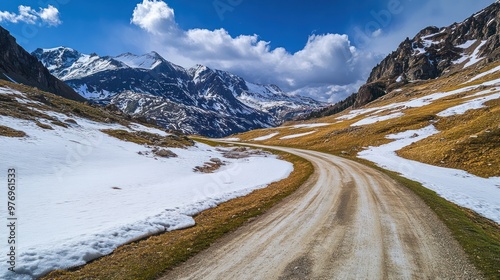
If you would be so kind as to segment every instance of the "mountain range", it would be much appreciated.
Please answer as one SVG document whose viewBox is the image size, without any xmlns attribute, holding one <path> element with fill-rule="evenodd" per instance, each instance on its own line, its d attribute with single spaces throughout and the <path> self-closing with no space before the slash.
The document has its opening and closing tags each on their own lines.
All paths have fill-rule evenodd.
<svg viewBox="0 0 500 280">
<path fill-rule="evenodd" d="M 39 59 L 53 75 L 64 81 L 83 97 L 96 103 L 115 107 L 127 114 L 148 119 L 168 129 L 179 130 L 189 134 L 198 134 L 214 137 L 219 137 L 248 130 L 279 125 L 284 121 L 326 105 L 309 98 L 288 95 L 275 85 L 263 85 L 247 82 L 242 78 L 228 72 L 213 69 L 200 65 L 189 69 L 185 69 L 166 60 L 154 51 L 140 56 L 128 53 L 114 57 L 106 56 L 102 57 L 95 54 L 83 54 L 70 48 L 59 47 L 51 49 L 37 49 L 31 54 Z"/>
</svg>

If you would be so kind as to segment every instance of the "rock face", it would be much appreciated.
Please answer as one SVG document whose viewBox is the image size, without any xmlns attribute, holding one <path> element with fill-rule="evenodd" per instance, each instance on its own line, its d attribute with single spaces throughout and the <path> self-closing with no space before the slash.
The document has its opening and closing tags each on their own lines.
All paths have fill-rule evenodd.
<svg viewBox="0 0 500 280">
<path fill-rule="evenodd" d="M 50 73 L 44 66 L 44 65 L 18 45 L 14 37 L 12 37 L 8 31 L 1 27 L 0 28 L 0 79 L 2 79 L 35 87 L 45 91 L 50 92 L 63 97 L 79 101 L 83 101 L 86 100 L 79 95 L 70 87 L 52 75 Z"/>
<path fill-rule="evenodd" d="M 452 73 L 466 68 L 500 60 L 500 3 L 498 1 L 460 23 L 455 23 L 447 27 L 439 28 L 434 26 L 425 28 L 418 33 L 413 39 L 407 38 L 400 44 L 398 48 L 373 68 L 366 84 L 361 87 L 357 93 L 334 105 L 313 113 L 305 118 L 326 116 L 332 113 L 337 113 L 345 109 L 362 106 L 384 95 L 392 89 L 411 81 L 434 79 L 448 73 Z"/>
<path fill-rule="evenodd" d="M 360 89 L 354 107 L 361 106 L 380 97 L 380 90 L 388 87 L 392 84 L 403 83 L 410 81 L 433 79 L 442 76 L 445 71 L 455 71 L 481 63 L 489 63 L 500 59 L 500 3 L 496 2 L 485 9 L 473 15 L 461 23 L 455 23 L 450 26 L 441 28 L 435 27 L 428 27 L 422 30 L 412 39 L 406 38 L 395 51 L 390 54 L 378 65 L 372 71 L 365 86 Z M 377 85 L 373 85 L 376 81 Z"/>
<path fill-rule="evenodd" d="M 247 82 L 242 78 L 228 72 L 213 69 L 200 65 L 190 69 L 186 69 L 169 62 L 154 52 L 140 56 L 128 53 L 114 57 L 82 54 L 70 48 L 59 47 L 52 49 L 37 49 L 33 54 L 55 75 L 59 77 L 84 97 L 97 103 L 113 105 L 128 114 L 154 121 L 167 129 L 180 130 L 186 133 L 217 137 L 259 128 L 279 125 L 285 120 L 300 114 L 323 106 L 323 104 L 309 98 L 288 95 L 275 85 L 260 85 Z"/>
</svg>

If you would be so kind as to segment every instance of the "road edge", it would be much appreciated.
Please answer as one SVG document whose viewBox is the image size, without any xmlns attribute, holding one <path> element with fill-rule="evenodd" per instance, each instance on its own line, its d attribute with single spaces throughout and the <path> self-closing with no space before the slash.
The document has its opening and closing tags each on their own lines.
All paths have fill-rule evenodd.
<svg viewBox="0 0 500 280">
<path fill-rule="evenodd" d="M 453 237 L 460 245 L 463 249 L 471 263 L 484 275 L 486 279 L 500 279 L 500 268 L 498 265 L 500 262 L 500 225 L 484 217 L 469 209 L 457 205 L 441 197 L 434 191 L 424 187 L 421 183 L 411 180 L 395 172 L 383 168 L 370 161 L 358 158 L 344 157 L 386 174 L 388 176 L 417 195 L 438 217 L 450 231 Z"/>
<path fill-rule="evenodd" d="M 52 271 L 41 279 L 143 279 L 156 279 L 169 270 L 177 266 L 198 253 L 208 248 L 217 240 L 251 221 L 269 210 L 298 189 L 310 178 L 314 171 L 313 165 L 302 157 L 276 150 L 272 150 L 273 153 L 292 163 L 295 167 L 289 177 L 271 184 L 265 188 L 257 190 L 246 196 L 234 199 L 202 212 L 195 216 L 196 226 L 187 229 L 169 232 L 151 236 L 145 239 L 121 246 L 109 255 L 100 258 L 74 269 Z M 202 139 L 194 139 L 207 145 L 209 141 L 200 141 Z M 218 143 L 214 141 L 209 142 Z"/>
</svg>

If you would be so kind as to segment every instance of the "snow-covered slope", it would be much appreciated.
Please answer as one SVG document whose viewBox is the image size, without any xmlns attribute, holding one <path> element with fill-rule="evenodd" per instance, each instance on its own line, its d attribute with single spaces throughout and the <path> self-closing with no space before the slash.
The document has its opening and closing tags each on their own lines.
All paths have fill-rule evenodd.
<svg viewBox="0 0 500 280">
<path fill-rule="evenodd" d="M 128 53 L 113 57 L 99 57 L 95 55 L 85 55 L 71 49 L 61 47 L 53 49 L 38 49 L 33 53 L 55 75 L 62 79 L 84 97 L 100 103 L 113 103 L 129 114 L 157 120 L 166 127 L 177 127 L 186 132 L 218 137 L 247 130 L 277 125 L 296 115 L 319 107 L 324 104 L 308 98 L 288 95 L 274 85 L 260 85 L 249 83 L 242 78 L 227 72 L 213 69 L 200 65 L 187 70 L 169 62 L 154 52 L 140 56 Z M 172 119 L 172 114 L 179 116 L 190 114 L 195 107 L 208 120 L 202 124 L 196 121 L 198 114 L 189 119 L 188 126 L 178 126 L 180 117 Z M 177 110 L 163 116 L 157 110 L 160 103 L 164 103 L 161 107 L 165 108 L 174 102 Z M 143 100 L 155 98 L 154 107 L 150 106 Z M 135 104 L 143 102 L 140 106 L 128 107 L 131 103 Z M 226 123 L 231 125 L 220 125 Z"/>
<path fill-rule="evenodd" d="M 140 56 L 138 56 L 130 53 L 126 53 L 113 58 L 122 62 L 128 66 L 132 68 L 153 69 L 165 61 L 160 55 L 155 52 L 153 52 Z"/>
<path fill-rule="evenodd" d="M 48 69 L 51 73 L 63 81 L 80 78 L 104 71 L 125 68 L 126 65 L 109 57 L 101 57 L 96 54 L 83 54 L 70 48 L 62 47 L 47 49 L 37 49 L 32 54 L 40 60 Z"/>
<path fill-rule="evenodd" d="M 17 241 L 17 251 L 16 274 L 9 272 L 6 254 L 0 254 L 0 279 L 33 279 L 52 270 L 73 267 L 110 253 L 120 245 L 153 234 L 188 227 L 194 225 L 193 215 L 201 211 L 233 198 L 245 195 L 272 182 L 287 177 L 292 170 L 292 165 L 268 154 L 249 154 L 247 158 L 235 159 L 224 158 L 224 148 L 216 150 L 200 143 L 182 148 L 167 148 L 178 156 L 170 158 L 155 155 L 155 145 L 141 145 L 120 140 L 106 134 L 102 130 L 116 130 L 153 133 L 159 138 L 173 136 L 164 131 L 134 123 L 109 123 L 86 119 L 73 113 L 78 110 L 59 111 L 32 99 L 35 94 L 21 92 L 10 88 L 0 87 L 0 102 L 3 110 L 0 116 L 0 169 L 14 168 L 18 181 L 16 193 Z M 202 166 L 214 158 L 221 160 L 226 164 L 214 173 L 205 174 L 192 171 L 195 166 Z M 7 137 L 5 127 L 26 133 L 20 137 Z M 27 113 L 20 118 L 8 114 L 21 106 Z M 0 211 L 0 219 L 7 221 L 7 211 Z M 7 206 L 7 198 L 2 194 L 0 203 Z M 57 103 L 51 96 L 44 96 L 45 100 Z M 79 107 L 78 111 L 91 110 L 86 107 Z M 5 226 L 1 232 L 5 236 Z"/>
</svg>

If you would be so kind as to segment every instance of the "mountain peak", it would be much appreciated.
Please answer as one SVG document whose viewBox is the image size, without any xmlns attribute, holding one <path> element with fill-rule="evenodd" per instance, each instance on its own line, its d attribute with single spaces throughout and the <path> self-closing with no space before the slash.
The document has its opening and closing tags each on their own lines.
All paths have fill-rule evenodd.
<svg viewBox="0 0 500 280">
<path fill-rule="evenodd" d="M 144 69 L 150 70 L 155 68 L 163 62 L 166 61 L 157 53 L 153 51 L 152 52 L 139 56 L 128 52 L 120 55 L 114 58 L 114 59 L 123 63 L 131 68 L 135 68 Z"/>
<path fill-rule="evenodd" d="M 164 59 L 162 56 L 155 51 L 151 51 L 145 55 L 148 55 L 152 57 L 154 57 L 160 59 Z"/>
</svg>

